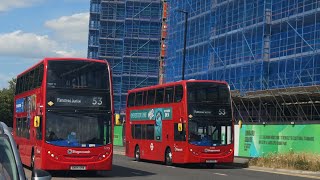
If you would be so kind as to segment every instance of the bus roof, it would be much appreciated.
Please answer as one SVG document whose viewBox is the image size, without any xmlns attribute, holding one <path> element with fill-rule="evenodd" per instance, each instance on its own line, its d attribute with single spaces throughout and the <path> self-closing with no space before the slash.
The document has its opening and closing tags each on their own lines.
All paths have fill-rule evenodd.
<svg viewBox="0 0 320 180">
<path fill-rule="evenodd" d="M 17 76 L 18 78 L 23 75 L 30 71 L 32 69 L 44 62 L 47 61 L 56 60 L 54 61 L 61 60 L 77 60 L 81 61 L 81 60 L 97 62 L 103 63 L 107 63 L 107 61 L 94 59 L 81 58 L 71 57 L 47 57 L 41 60 L 37 63 L 21 73 Z"/>
<path fill-rule="evenodd" d="M 151 89 L 156 89 L 156 88 L 172 86 L 177 85 L 184 85 L 188 82 L 207 82 L 218 83 L 227 85 L 229 84 L 225 81 L 208 80 L 196 80 L 193 79 L 189 80 L 182 80 L 174 82 L 171 82 L 159 85 L 156 85 L 145 87 L 133 89 L 128 91 L 128 93 L 143 91 L 145 91 Z"/>
</svg>

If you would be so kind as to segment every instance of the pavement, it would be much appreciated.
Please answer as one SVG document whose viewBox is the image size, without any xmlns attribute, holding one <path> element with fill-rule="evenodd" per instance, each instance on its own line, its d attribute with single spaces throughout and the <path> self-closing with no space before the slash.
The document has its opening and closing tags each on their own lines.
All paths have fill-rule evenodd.
<svg viewBox="0 0 320 180">
<path fill-rule="evenodd" d="M 320 172 L 309 171 L 295 170 L 283 169 L 269 168 L 253 166 L 249 166 L 249 160 L 251 159 L 244 157 L 234 157 L 234 162 L 230 164 L 225 165 L 221 165 L 223 166 L 231 168 L 241 168 L 246 169 L 252 171 L 256 171 L 273 173 L 278 174 L 287 174 L 300 176 L 315 179 L 320 179 Z M 114 146 L 114 154 L 121 155 L 125 155 L 125 148 L 122 146 Z"/>
</svg>

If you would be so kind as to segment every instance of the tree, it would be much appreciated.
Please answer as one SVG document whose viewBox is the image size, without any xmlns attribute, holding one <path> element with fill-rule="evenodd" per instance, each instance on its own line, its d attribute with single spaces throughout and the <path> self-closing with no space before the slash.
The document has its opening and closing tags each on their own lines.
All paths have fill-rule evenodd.
<svg viewBox="0 0 320 180">
<path fill-rule="evenodd" d="M 0 91 L 0 121 L 2 121 L 7 124 L 7 125 L 12 127 L 13 125 L 13 121 L 14 103 L 14 98 L 16 83 L 16 79 L 14 78 L 7 83 L 9 83 L 9 87 L 8 88 L 4 88 L 1 90 Z"/>
</svg>

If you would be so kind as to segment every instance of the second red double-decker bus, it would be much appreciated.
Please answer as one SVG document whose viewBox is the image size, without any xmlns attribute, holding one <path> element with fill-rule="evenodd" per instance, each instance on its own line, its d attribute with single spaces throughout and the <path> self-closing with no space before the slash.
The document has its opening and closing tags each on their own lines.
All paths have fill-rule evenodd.
<svg viewBox="0 0 320 180">
<path fill-rule="evenodd" d="M 37 64 L 24 72 L 17 77 L 14 118 L 14 137 L 18 146 L 23 164 L 35 168 L 47 170 L 110 170 L 112 166 L 112 155 L 113 151 L 112 142 L 113 112 L 112 87 L 110 68 L 106 61 L 88 59 L 70 58 L 46 58 Z"/>
<path fill-rule="evenodd" d="M 164 162 L 168 165 L 175 163 L 204 163 L 211 167 L 217 163 L 229 163 L 233 162 L 234 154 L 233 131 L 233 119 L 230 92 L 229 86 L 226 82 L 222 82 L 205 80 L 185 80 L 182 81 L 131 90 L 128 93 L 126 115 L 126 155 L 134 158 L 138 160 L 142 159 L 160 161 Z"/>
</svg>

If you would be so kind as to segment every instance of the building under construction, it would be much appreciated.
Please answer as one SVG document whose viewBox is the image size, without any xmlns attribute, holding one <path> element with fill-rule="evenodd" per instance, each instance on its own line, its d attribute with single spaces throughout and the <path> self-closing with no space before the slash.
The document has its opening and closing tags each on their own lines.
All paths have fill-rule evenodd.
<svg viewBox="0 0 320 180">
<path fill-rule="evenodd" d="M 315 122 L 320 120 L 320 2 L 316 0 L 168 0 L 168 9 L 167 28 L 168 36 L 166 41 L 167 51 L 163 67 L 166 82 L 181 80 L 183 55 L 183 48 L 185 24 L 185 15 L 188 14 L 185 79 L 211 79 L 227 81 L 231 87 L 236 120 L 242 120 L 247 123 L 296 123 Z"/>
<path fill-rule="evenodd" d="M 112 68 L 114 92 L 114 102 L 116 113 L 124 113 L 127 91 L 134 88 L 142 87 L 157 84 L 158 82 L 160 48 L 162 15 L 162 4 L 160 0 L 90 0 L 90 14 L 88 46 L 88 57 L 91 58 L 107 60 L 110 64 Z"/>
</svg>

